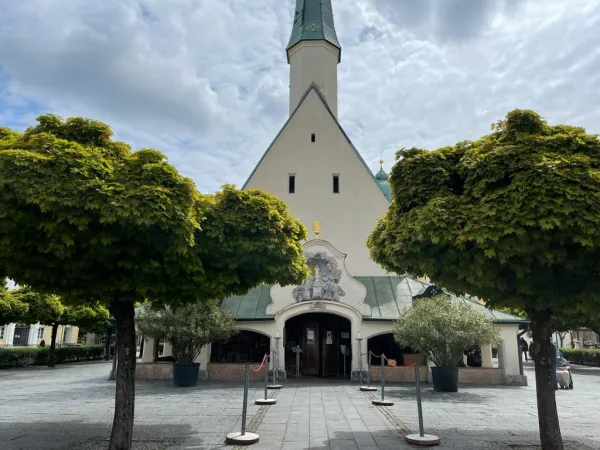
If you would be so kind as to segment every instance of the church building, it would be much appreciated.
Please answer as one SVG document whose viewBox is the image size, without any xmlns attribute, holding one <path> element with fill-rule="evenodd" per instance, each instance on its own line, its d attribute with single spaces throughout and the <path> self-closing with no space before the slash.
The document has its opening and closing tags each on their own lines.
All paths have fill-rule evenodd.
<svg viewBox="0 0 600 450">
<path fill-rule="evenodd" d="M 227 342 L 216 342 L 201 352 L 200 361 L 208 379 L 241 379 L 245 361 L 260 362 L 264 354 L 274 347 L 280 356 L 274 363 L 281 374 L 310 376 L 350 378 L 367 369 L 365 351 L 384 352 L 400 364 L 409 364 L 416 359 L 409 349 L 400 349 L 393 341 L 394 322 L 402 310 L 413 303 L 413 298 L 427 287 L 426 281 L 388 273 L 371 259 L 366 240 L 389 206 L 391 190 L 382 164 L 377 174 L 372 172 L 340 124 L 338 116 L 338 66 L 342 60 L 342 48 L 335 30 L 331 0 L 297 0 L 291 35 L 286 51 L 290 71 L 289 116 L 245 182 L 243 189 L 260 189 L 275 195 L 288 204 L 292 215 L 300 219 L 309 231 L 309 239 L 303 244 L 311 275 L 301 286 L 261 285 L 245 295 L 224 298 L 221 305 L 237 314 L 239 333 Z M 488 311 L 490 317 L 500 328 L 502 338 L 507 341 L 502 358 L 509 362 L 499 369 L 506 375 L 518 375 L 516 337 L 520 321 L 516 317 Z M 484 367 L 492 368 L 492 347 L 482 350 Z M 296 367 L 296 347 L 301 348 L 300 368 Z"/>
</svg>

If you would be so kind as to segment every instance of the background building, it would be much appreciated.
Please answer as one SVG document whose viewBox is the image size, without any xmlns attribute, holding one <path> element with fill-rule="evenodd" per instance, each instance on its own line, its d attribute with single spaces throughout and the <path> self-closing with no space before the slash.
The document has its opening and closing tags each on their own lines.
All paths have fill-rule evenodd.
<svg viewBox="0 0 600 450">
<path fill-rule="evenodd" d="M 27 325 L 11 323 L 6 325 L 0 325 L 0 347 L 38 346 L 43 339 L 47 345 L 50 345 L 51 339 L 52 326 L 39 324 Z M 68 325 L 64 326 L 60 325 L 58 328 L 56 341 L 57 345 L 62 345 L 77 344 L 78 340 L 79 331 L 78 327 Z"/>
</svg>

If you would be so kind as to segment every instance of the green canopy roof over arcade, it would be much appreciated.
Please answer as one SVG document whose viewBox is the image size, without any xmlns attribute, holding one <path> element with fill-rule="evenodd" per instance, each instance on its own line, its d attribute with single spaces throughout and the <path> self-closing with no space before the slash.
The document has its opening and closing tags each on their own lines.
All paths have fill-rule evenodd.
<svg viewBox="0 0 600 450">
<path fill-rule="evenodd" d="M 364 285 L 367 291 L 365 301 L 371 308 L 371 315 L 363 315 L 363 321 L 392 321 L 397 319 L 404 308 L 413 304 L 413 298 L 421 293 L 430 285 L 417 280 L 409 276 L 379 276 L 375 277 L 355 277 L 355 279 Z M 267 313 L 267 308 L 271 302 L 270 297 L 271 285 L 262 285 L 251 290 L 245 295 L 228 297 L 222 300 L 221 307 L 232 311 L 239 321 L 253 321 L 274 320 L 274 316 Z M 492 322 L 498 324 L 524 324 L 528 322 L 526 319 L 496 310 L 491 310 L 467 297 L 460 296 L 455 298 L 481 313 Z"/>
</svg>

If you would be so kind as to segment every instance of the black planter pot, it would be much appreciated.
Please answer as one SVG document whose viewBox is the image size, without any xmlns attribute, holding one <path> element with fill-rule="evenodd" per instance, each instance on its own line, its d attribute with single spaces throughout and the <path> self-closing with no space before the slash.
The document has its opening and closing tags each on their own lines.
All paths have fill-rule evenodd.
<svg viewBox="0 0 600 450">
<path fill-rule="evenodd" d="M 458 392 L 458 387 L 459 367 L 432 367 L 432 378 L 434 390 L 440 392 Z"/>
<path fill-rule="evenodd" d="M 173 382 L 175 386 L 182 387 L 189 387 L 196 386 L 198 381 L 200 363 L 186 364 L 173 363 Z"/>
</svg>

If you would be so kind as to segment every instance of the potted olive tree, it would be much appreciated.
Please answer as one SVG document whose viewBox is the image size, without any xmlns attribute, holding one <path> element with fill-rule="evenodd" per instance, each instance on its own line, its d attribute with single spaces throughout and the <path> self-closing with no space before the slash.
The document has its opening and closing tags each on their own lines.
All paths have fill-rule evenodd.
<svg viewBox="0 0 600 450">
<path fill-rule="evenodd" d="M 154 309 L 149 305 L 145 305 L 138 310 L 136 320 L 138 330 L 145 336 L 151 338 L 163 339 L 171 344 L 174 361 L 173 368 L 173 380 L 175 385 L 181 387 L 196 386 L 198 379 L 200 364 L 195 362 L 200 353 L 202 347 L 216 340 L 228 340 L 235 332 L 235 317 L 232 312 L 222 309 L 214 302 L 183 306 L 175 309 L 169 307 Z"/>
<path fill-rule="evenodd" d="M 419 299 L 413 306 L 405 309 L 401 314 L 395 328 L 395 339 L 402 347 L 410 347 L 434 363 L 436 367 L 432 367 L 432 378 L 434 390 L 444 392 L 458 392 L 458 385 L 459 365 L 462 361 L 465 349 L 471 346 L 493 344 L 498 341 L 498 333 L 494 325 L 482 314 L 460 301 L 454 300 L 447 294 L 439 294 L 432 297 Z"/>
</svg>

